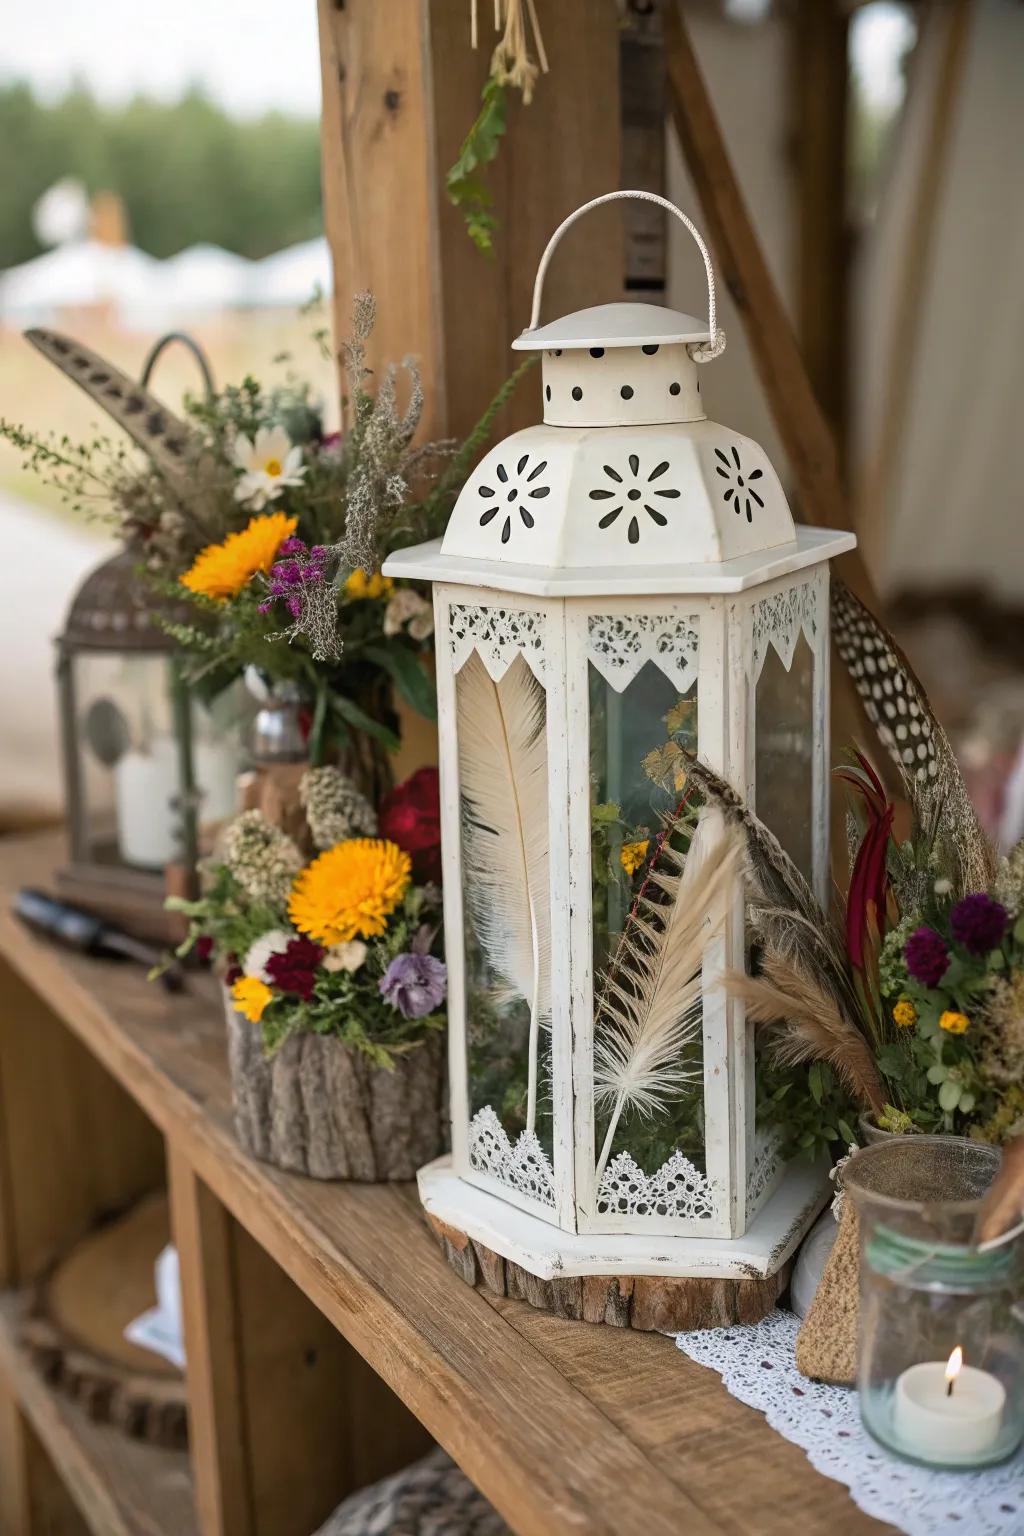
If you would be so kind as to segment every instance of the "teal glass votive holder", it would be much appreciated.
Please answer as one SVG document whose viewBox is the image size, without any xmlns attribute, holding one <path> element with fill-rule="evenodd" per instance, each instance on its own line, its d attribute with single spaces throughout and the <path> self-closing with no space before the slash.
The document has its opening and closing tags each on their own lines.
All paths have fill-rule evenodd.
<svg viewBox="0 0 1024 1536">
<path fill-rule="evenodd" d="M 973 1232 L 980 1204 L 1001 1162 L 998 1149 L 960 1137 L 895 1137 L 857 1153 L 844 1169 L 843 1188 L 857 1210 L 860 1232 L 860 1304 L 858 1383 L 862 1421 L 875 1439 L 903 1458 L 933 1467 L 973 1469 L 1001 1462 L 1016 1452 L 1024 1438 L 1024 1245 L 1019 1233 L 995 1245 L 973 1246 Z"/>
</svg>

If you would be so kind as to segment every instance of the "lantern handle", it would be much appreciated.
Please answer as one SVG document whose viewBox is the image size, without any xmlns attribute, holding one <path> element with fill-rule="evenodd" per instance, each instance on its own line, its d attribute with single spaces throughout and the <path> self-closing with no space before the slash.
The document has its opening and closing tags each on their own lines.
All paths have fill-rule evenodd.
<svg viewBox="0 0 1024 1536">
<path fill-rule="evenodd" d="M 140 376 L 140 383 L 146 389 L 149 385 L 153 371 L 161 355 L 168 346 L 176 342 L 185 347 L 192 355 L 202 376 L 205 395 L 208 402 L 212 400 L 215 393 L 215 388 L 211 368 L 205 353 L 199 344 L 186 332 L 171 331 L 158 338 L 151 348 L 144 361 Z"/>
<path fill-rule="evenodd" d="M 567 229 L 588 211 L 603 204 L 628 198 L 651 202 L 663 208 L 680 220 L 692 235 L 703 257 L 708 289 L 708 319 L 709 341 L 688 344 L 687 349 L 694 361 L 700 363 L 713 360 L 724 351 L 726 340 L 724 331 L 717 327 L 715 279 L 710 255 L 701 234 L 688 216 L 669 200 L 657 194 L 642 190 L 618 190 L 597 197 L 580 206 L 561 223 L 550 239 L 541 258 L 534 284 L 531 316 L 528 331 L 536 330 L 539 321 L 545 275 L 556 246 Z"/>
</svg>

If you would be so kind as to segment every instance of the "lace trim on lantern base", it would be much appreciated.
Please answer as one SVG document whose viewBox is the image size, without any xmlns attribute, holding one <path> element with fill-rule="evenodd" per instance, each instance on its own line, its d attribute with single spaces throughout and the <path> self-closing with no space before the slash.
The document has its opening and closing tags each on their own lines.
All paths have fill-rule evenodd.
<svg viewBox="0 0 1024 1536">
<path fill-rule="evenodd" d="M 783 1171 L 783 1165 L 778 1156 L 778 1135 L 774 1132 L 768 1132 L 758 1129 L 755 1134 L 753 1157 L 748 1168 L 746 1190 L 746 1216 L 748 1224 L 752 1217 L 775 1187 Z"/>
<path fill-rule="evenodd" d="M 598 1215 L 651 1216 L 691 1220 L 714 1216 L 714 1193 L 710 1181 L 680 1151 L 676 1151 L 652 1176 L 645 1175 L 628 1152 L 620 1152 L 608 1163 L 598 1187 L 596 1205 Z"/>
<path fill-rule="evenodd" d="M 487 1174 L 525 1195 L 551 1207 L 555 1206 L 555 1185 L 551 1161 L 533 1132 L 522 1131 L 513 1145 L 493 1109 L 489 1105 L 474 1114 L 469 1126 L 469 1162 L 474 1170 Z"/>
</svg>

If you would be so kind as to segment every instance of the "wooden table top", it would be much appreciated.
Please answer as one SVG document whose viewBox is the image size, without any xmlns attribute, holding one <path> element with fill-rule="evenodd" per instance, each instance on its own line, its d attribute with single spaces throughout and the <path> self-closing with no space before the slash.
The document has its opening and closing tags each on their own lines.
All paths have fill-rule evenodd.
<svg viewBox="0 0 1024 1536">
<path fill-rule="evenodd" d="M 44 886 L 59 857 L 59 839 L 49 834 L 0 841 L 0 953 L 130 1093 L 230 1211 L 395 1391 L 519 1533 L 541 1536 L 575 1532 L 596 1536 L 786 1536 L 863 1536 L 892 1529 L 861 1513 L 842 1486 L 813 1471 L 802 1452 L 773 1432 L 760 1414 L 731 1398 L 714 1372 L 688 1361 L 667 1337 L 561 1320 L 519 1302 L 474 1291 L 448 1269 L 422 1218 L 414 1186 L 322 1184 L 278 1171 L 247 1158 L 233 1138 L 224 1028 L 215 987 L 209 978 L 190 979 L 187 992 L 172 998 L 134 966 L 73 956 L 33 937 L 10 912 L 10 898 L 21 884 Z"/>
</svg>

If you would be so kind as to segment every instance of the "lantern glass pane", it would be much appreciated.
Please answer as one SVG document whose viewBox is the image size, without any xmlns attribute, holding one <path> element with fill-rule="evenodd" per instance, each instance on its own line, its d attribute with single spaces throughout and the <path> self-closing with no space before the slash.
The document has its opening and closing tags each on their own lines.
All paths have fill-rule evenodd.
<svg viewBox="0 0 1024 1536">
<path fill-rule="evenodd" d="M 525 1196 L 549 1205 L 554 1204 L 550 998 L 550 910 L 546 716 L 546 694 L 520 653 L 496 683 L 475 651 L 457 674 L 456 689 L 460 781 L 466 994 L 466 1032 L 470 1163 L 477 1171 L 493 1175 Z"/>
<path fill-rule="evenodd" d="M 175 800 L 179 786 L 179 761 L 173 726 L 168 660 L 164 654 L 83 653 L 74 657 L 74 716 L 72 727 L 78 760 L 85 853 L 91 862 L 145 869 L 161 869 L 177 853 Z"/>
<path fill-rule="evenodd" d="M 680 809 L 684 790 L 684 752 L 697 750 L 697 683 L 683 694 L 654 663 L 648 663 L 620 693 L 590 665 L 590 740 L 595 1000 L 595 1115 L 597 1163 L 596 1219 L 660 1216 L 691 1218 L 710 1212 L 710 1193 L 705 1176 L 701 1005 L 698 993 L 681 1040 L 669 1051 L 649 1050 L 658 1018 L 671 1011 L 661 960 L 652 958 L 651 975 L 659 978 L 647 997 L 624 947 L 628 942 L 644 950 L 667 942 L 672 903 L 649 877 L 664 816 Z M 629 1061 L 631 1048 L 646 1065 L 637 1073 Z M 685 852 L 685 835 L 672 844 Z M 657 869 L 672 873 L 664 859 Z M 640 1091 L 626 1091 L 627 1081 Z"/>
<path fill-rule="evenodd" d="M 802 632 L 796 642 L 792 662 L 788 670 L 773 644 L 768 647 L 756 690 L 755 717 L 755 804 L 758 815 L 776 835 L 808 880 L 813 880 L 813 654 Z"/>
</svg>

